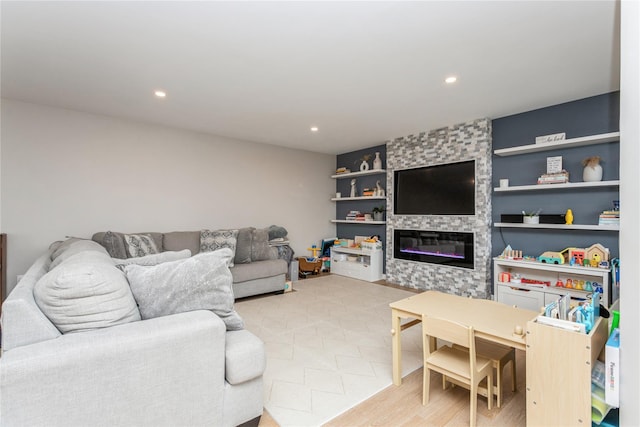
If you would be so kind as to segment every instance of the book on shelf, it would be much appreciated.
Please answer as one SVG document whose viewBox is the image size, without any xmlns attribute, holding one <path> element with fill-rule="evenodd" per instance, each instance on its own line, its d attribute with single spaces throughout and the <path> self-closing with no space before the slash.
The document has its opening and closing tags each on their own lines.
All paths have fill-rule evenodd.
<svg viewBox="0 0 640 427">
<path fill-rule="evenodd" d="M 537 181 L 538 184 L 548 184 L 565 183 L 569 183 L 569 173 L 563 169 L 561 172 L 544 174 L 539 177 Z"/>
</svg>

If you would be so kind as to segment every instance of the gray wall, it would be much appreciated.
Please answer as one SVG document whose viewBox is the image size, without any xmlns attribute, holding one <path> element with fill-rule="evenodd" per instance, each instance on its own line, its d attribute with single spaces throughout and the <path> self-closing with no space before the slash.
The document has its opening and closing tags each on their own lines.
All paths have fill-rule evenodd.
<svg viewBox="0 0 640 427">
<path fill-rule="evenodd" d="M 614 92 L 493 120 L 493 149 L 535 144 L 535 136 L 566 132 L 566 139 L 611 132 L 619 131 L 619 92 Z M 575 224 L 597 224 L 599 215 L 603 210 L 611 209 L 613 200 L 619 200 L 618 187 L 592 189 L 492 193 L 493 208 L 492 222 L 500 222 L 500 214 L 528 212 L 540 209 L 546 214 L 564 214 L 567 209 L 572 209 Z M 546 158 L 553 156 L 563 156 L 563 167 L 570 173 L 570 182 L 582 182 L 582 159 L 597 155 L 602 158 L 603 180 L 619 180 L 619 142 L 505 157 L 493 156 L 493 176 L 492 187 L 498 187 L 500 178 L 508 178 L 511 185 L 522 185 L 535 184 L 538 176 L 546 172 Z M 509 243 L 513 249 L 523 250 L 526 255 L 538 256 L 545 251 L 559 251 L 567 247 L 587 247 L 594 243 L 600 243 L 610 249 L 612 256 L 619 256 L 618 232 L 496 228 L 493 233 L 492 244 L 492 256 L 498 256 Z"/>
<path fill-rule="evenodd" d="M 334 168 L 335 156 L 253 143 L 62 109 L 48 107 L 4 99 L 2 103 L 1 220 L 0 229 L 8 235 L 8 290 L 15 285 L 17 275 L 24 273 L 30 264 L 54 241 L 69 236 L 89 237 L 96 231 L 112 230 L 125 232 L 191 230 L 240 227 L 245 226 L 266 227 L 273 224 L 284 226 L 288 231 L 296 255 L 307 255 L 306 247 L 335 232 L 335 226 L 329 222 L 335 208 L 328 197 L 336 191 L 330 175 Z"/>
<path fill-rule="evenodd" d="M 389 179 L 387 191 L 389 206 L 393 206 L 393 176 L 394 170 L 471 160 L 476 160 L 476 174 L 475 215 L 462 216 L 450 215 L 388 215 L 387 226 L 387 247 L 386 254 L 387 280 L 400 285 L 423 290 L 433 289 L 459 295 L 487 298 L 490 296 L 490 252 L 491 228 L 489 223 L 491 212 L 491 122 L 488 118 L 468 122 L 396 139 L 387 143 L 387 167 Z M 475 266 L 474 270 L 397 259 L 393 258 L 393 228 L 406 229 L 471 232 L 475 235 L 474 250 Z M 455 185 L 455 183 L 442 183 L 442 185 Z"/>
</svg>

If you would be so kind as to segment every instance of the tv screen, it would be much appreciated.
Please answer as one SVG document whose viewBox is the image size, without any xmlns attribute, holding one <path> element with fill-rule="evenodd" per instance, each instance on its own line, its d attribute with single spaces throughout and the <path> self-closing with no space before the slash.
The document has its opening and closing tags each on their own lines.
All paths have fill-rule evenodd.
<svg viewBox="0 0 640 427">
<path fill-rule="evenodd" d="M 394 214 L 399 215 L 475 215 L 475 160 L 461 162 L 401 170 L 395 170 L 394 175 Z"/>
</svg>

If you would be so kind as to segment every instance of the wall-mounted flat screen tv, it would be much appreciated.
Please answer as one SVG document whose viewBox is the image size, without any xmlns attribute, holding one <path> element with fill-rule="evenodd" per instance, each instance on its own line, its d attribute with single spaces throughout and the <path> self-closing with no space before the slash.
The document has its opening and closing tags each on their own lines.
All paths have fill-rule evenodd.
<svg viewBox="0 0 640 427">
<path fill-rule="evenodd" d="M 399 215 L 475 215 L 475 160 L 444 164 L 410 169 L 398 170 L 394 171 L 394 214 Z"/>
</svg>

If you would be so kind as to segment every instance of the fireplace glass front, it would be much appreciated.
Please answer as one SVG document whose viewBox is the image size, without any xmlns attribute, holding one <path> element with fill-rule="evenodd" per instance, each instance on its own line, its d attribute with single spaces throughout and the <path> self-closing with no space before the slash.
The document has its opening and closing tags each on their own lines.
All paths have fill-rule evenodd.
<svg viewBox="0 0 640 427">
<path fill-rule="evenodd" d="M 472 269 L 474 269 L 474 233 L 460 232 L 445 232 L 429 230 L 396 230 L 394 232 L 394 257 L 399 259 Z"/>
</svg>

